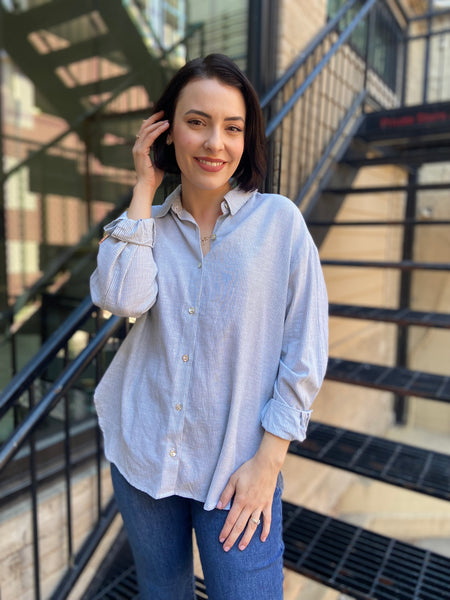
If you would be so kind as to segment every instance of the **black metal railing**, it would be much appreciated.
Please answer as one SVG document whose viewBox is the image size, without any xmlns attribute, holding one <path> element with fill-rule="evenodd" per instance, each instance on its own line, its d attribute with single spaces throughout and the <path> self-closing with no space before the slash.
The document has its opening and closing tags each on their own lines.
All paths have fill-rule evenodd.
<svg viewBox="0 0 450 600">
<path fill-rule="evenodd" d="M 55 477 L 65 482 L 60 501 L 65 507 L 64 516 L 57 525 L 58 536 L 64 531 L 61 547 L 66 548 L 66 557 L 59 556 L 60 570 L 68 576 L 59 584 L 69 591 L 75 573 L 80 571 L 94 550 L 100 535 L 111 521 L 115 513 L 110 490 L 102 490 L 103 472 L 105 468 L 101 436 L 92 411 L 92 393 L 106 366 L 126 333 L 126 320 L 116 317 L 104 319 L 88 297 L 80 305 L 62 327 L 49 338 L 38 355 L 10 383 L 0 397 L 0 413 L 2 421 L 11 420 L 16 421 L 16 428 L 0 448 L 1 501 L 5 506 L 15 498 L 17 491 L 17 463 L 26 460 L 26 482 L 20 482 L 19 490 L 22 498 L 24 493 L 29 493 L 32 528 L 23 544 L 30 547 L 33 558 L 34 582 L 34 597 L 63 597 L 54 592 L 42 577 L 43 555 L 47 553 L 45 545 L 52 536 L 49 529 L 44 536 L 40 519 L 40 492 Z M 95 515 L 86 531 L 77 531 L 77 538 L 82 540 L 81 544 L 75 541 L 73 500 L 74 492 L 73 481 L 80 464 L 86 469 L 90 464 L 94 471 L 92 486 L 95 490 Z M 82 423 L 86 425 L 83 431 L 84 460 L 76 460 L 75 433 Z M 49 457 L 42 442 L 51 435 L 54 453 Z M 49 374 L 56 363 L 58 374 L 54 381 Z M 86 412 L 80 419 L 80 402 L 84 404 Z M 80 343 L 80 332 L 89 342 Z M 60 456 L 55 452 L 61 447 Z M 55 531 L 55 523 L 49 528 Z"/>
<path fill-rule="evenodd" d="M 98 323 L 97 312 L 88 297 L 76 310 L 71 318 L 50 338 L 37 357 L 15 378 L 0 397 L 0 410 L 4 418 L 12 419 L 15 425 L 14 432 L 0 448 L 0 480 L 23 452 L 28 460 L 29 483 L 20 489 L 28 489 L 32 499 L 34 586 L 35 598 L 50 597 L 55 600 L 66 597 L 114 515 L 115 509 L 101 491 L 102 451 L 97 426 L 91 428 L 95 435 L 92 444 L 95 450 L 88 457 L 96 464 L 97 514 L 82 544 L 77 547 L 72 541 L 75 519 L 70 500 L 74 465 L 70 450 L 74 422 L 71 413 L 71 394 L 75 392 L 88 402 L 92 402 L 92 392 L 112 354 L 120 343 L 123 320 L 112 317 L 100 328 L 92 322 Z M 369 0 L 349 18 L 357 2 L 352 0 L 344 5 L 288 71 L 261 101 L 267 117 L 267 133 L 270 143 L 270 173 L 268 188 L 292 196 L 299 205 L 313 196 L 315 183 L 338 155 L 352 134 L 367 101 L 380 104 L 384 94 L 386 106 L 399 104 L 399 89 L 386 90 L 380 74 L 370 68 L 352 46 L 352 35 L 365 22 L 369 33 L 380 9 L 386 19 L 386 5 L 383 1 Z M 39 433 L 48 419 L 48 427 L 56 427 L 64 446 L 63 466 L 66 501 L 66 537 L 67 559 L 61 569 L 64 577 L 55 591 L 45 589 L 41 574 L 42 564 L 39 533 L 39 485 L 46 480 L 44 470 L 39 467 Z M 369 34 L 364 51 L 365 59 L 370 55 L 371 39 Z M 79 342 L 80 330 L 87 341 L 79 348 Z M 407 63 L 408 52 L 405 46 L 401 59 Z M 57 418 L 51 414 L 58 408 Z M 292 189 L 291 180 L 296 182 Z"/>
<path fill-rule="evenodd" d="M 360 116 L 368 102 L 388 108 L 398 104 L 400 92 L 395 79 L 393 89 L 387 89 L 387 79 L 373 67 L 378 62 L 376 58 L 375 30 L 380 38 L 382 29 L 388 27 L 390 36 L 396 31 L 397 60 L 399 61 L 404 45 L 400 26 L 395 16 L 383 0 L 372 0 L 362 3 L 357 0 L 351 0 L 343 5 L 315 39 L 311 42 L 278 82 L 262 99 L 261 103 L 266 115 L 268 140 L 272 162 L 266 188 L 291 197 L 304 212 L 308 212 L 308 203 L 320 184 L 322 176 L 336 159 L 348 140 L 352 138 Z"/>
</svg>

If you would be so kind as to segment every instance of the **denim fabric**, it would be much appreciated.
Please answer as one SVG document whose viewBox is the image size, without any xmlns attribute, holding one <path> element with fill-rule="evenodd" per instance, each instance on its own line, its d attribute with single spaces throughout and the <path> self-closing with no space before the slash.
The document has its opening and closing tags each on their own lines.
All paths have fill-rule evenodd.
<svg viewBox="0 0 450 600">
<path fill-rule="evenodd" d="M 156 500 L 131 486 L 113 464 L 111 470 L 116 499 L 126 528 L 136 565 L 141 600 L 194 600 L 192 532 L 194 528 L 199 551 L 209 600 L 283 600 L 283 574 L 282 557 L 284 548 L 282 538 L 281 490 L 277 485 L 273 501 L 271 530 L 266 542 L 262 543 L 260 537 L 262 524 L 259 525 L 248 547 L 243 551 L 238 550 L 238 541 L 229 552 L 225 553 L 219 541 L 219 535 L 229 511 L 215 509 L 211 511 L 204 510 L 202 503 L 191 499 L 174 496 Z"/>
</svg>

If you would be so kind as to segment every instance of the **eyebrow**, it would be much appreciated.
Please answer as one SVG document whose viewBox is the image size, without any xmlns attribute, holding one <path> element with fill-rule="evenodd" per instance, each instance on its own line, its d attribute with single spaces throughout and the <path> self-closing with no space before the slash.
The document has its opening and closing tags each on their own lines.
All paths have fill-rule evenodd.
<svg viewBox="0 0 450 600">
<path fill-rule="evenodd" d="M 213 118 L 208 114 L 200 110 L 194 109 L 189 109 L 185 114 L 185 116 L 191 114 L 196 114 L 204 117 L 209 119 Z M 227 117 L 223 120 L 228 121 L 234 121 L 239 120 L 245 123 L 245 121 L 243 117 L 239 116 L 229 116 L 231 117 Z"/>
</svg>

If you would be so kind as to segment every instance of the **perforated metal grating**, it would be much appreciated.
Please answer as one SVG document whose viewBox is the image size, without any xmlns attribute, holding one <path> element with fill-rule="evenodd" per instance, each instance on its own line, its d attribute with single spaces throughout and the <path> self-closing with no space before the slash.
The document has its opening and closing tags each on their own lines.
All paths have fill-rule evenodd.
<svg viewBox="0 0 450 600">
<path fill-rule="evenodd" d="M 450 328 L 450 314 L 415 311 L 408 308 L 393 309 L 374 307 L 360 306 L 330 303 L 329 308 L 330 316 L 337 316 L 347 318 L 352 318 L 388 322 L 404 326 L 417 326 L 443 328 Z"/>
<path fill-rule="evenodd" d="M 285 502 L 283 507 L 284 513 L 285 566 L 358 599 L 367 600 L 448 600 L 450 596 L 450 559 L 405 543 L 394 540 L 315 512 Z"/>
<path fill-rule="evenodd" d="M 329 357 L 326 377 L 331 380 L 394 392 L 401 395 L 415 396 L 448 402 L 450 401 L 450 377 L 443 376 L 396 367 L 390 367 Z"/>
<path fill-rule="evenodd" d="M 307 439 L 303 443 L 292 442 L 289 451 L 294 454 L 392 484 L 443 499 L 450 499 L 450 456 L 439 453 L 360 433 L 326 425 L 313 421 L 309 426 Z"/>
</svg>

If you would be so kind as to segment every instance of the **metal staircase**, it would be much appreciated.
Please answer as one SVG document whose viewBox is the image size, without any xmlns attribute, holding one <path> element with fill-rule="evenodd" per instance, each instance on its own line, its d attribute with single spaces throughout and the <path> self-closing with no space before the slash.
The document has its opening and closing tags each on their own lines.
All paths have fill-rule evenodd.
<svg viewBox="0 0 450 600">
<path fill-rule="evenodd" d="M 449 330 L 450 314 L 416 307 L 411 302 L 411 273 L 421 270 L 448 276 L 450 264 L 438 256 L 429 261 L 414 255 L 414 232 L 419 228 L 448 227 L 449 219 L 422 219 L 417 210 L 417 195 L 424 191 L 440 192 L 450 189 L 450 182 L 419 182 L 421 165 L 437 160 L 450 162 L 450 120 L 423 117 L 405 128 L 393 127 L 403 116 L 450 113 L 450 101 L 399 108 L 376 106 L 377 90 L 370 50 L 374 41 L 368 37 L 363 71 L 360 60 L 351 59 L 356 44 L 351 35 L 365 23 L 369 32 L 386 17 L 387 4 L 374 0 L 361 3 L 349 0 L 262 101 L 267 117 L 272 170 L 267 183 L 268 189 L 286 192 L 300 204 L 319 247 L 333 230 L 345 228 L 401 227 L 402 247 L 396 260 L 325 257 L 323 263 L 327 274 L 342 268 L 365 274 L 389 268 L 400 274 L 398 306 L 374 306 L 331 302 L 330 317 L 389 323 L 397 328 L 397 348 L 395 364 L 377 364 L 334 354 L 330 359 L 326 378 L 345 387 L 349 397 L 356 386 L 394 392 L 397 421 L 402 423 L 406 398 L 415 396 L 444 405 L 450 398 L 450 374 L 418 371 L 408 363 L 408 333 L 410 328 Z M 70 406 L 82 388 L 89 397 L 125 333 L 123 320 L 112 316 L 100 329 L 101 316 L 88 299 L 74 311 L 71 320 L 50 337 L 41 353 L 11 383 L 0 397 L 0 416 L 17 419 L 15 432 L 0 449 L 0 480 L 5 491 L 10 486 L 18 459 L 29 459 L 30 469 L 23 481 L 15 484 L 21 493 L 29 489 L 33 507 L 35 578 L 35 598 L 41 598 L 42 578 L 39 556 L 38 489 L 44 482 L 64 474 L 69 516 L 71 512 L 72 471 L 84 461 L 95 460 L 99 490 L 103 465 L 100 439 L 95 424 L 89 429 L 90 438 L 73 442 Z M 285 567 L 360 600 L 450 600 L 450 558 L 285 501 L 284 510 Z M 306 442 L 290 444 L 290 454 L 444 501 L 450 498 L 450 462 L 447 454 L 316 421 L 312 422 Z M 136 576 L 125 534 L 121 532 L 82 600 L 138 599 Z M 66 569 L 60 582 L 47 596 L 53 600 L 65 598 L 75 584 L 115 514 L 114 503 L 97 502 L 97 522 L 78 551 L 69 542 Z M 397 191 L 406 194 L 404 219 L 343 221 L 338 213 L 348 197 L 366 193 L 383 195 Z M 63 413 L 59 433 L 65 451 L 53 473 L 40 461 L 39 428 L 50 421 L 55 406 Z M 402 165 L 408 179 L 407 185 L 352 186 L 359 169 L 382 164 Z M 88 329 L 90 342 L 76 354 L 71 349 L 71 341 L 79 329 Z M 325 104 L 327 73 L 337 71 L 339 76 L 332 78 L 332 97 L 342 99 L 341 106 Z M 292 138 L 315 140 L 311 152 L 291 150 Z M 54 360 L 60 360 L 56 370 L 60 373 L 53 384 L 45 380 L 46 371 Z M 361 86 L 349 91 L 348 77 L 360 74 Z M 208 598 L 203 582 L 196 580 L 196 598 Z M 324 120 L 314 121 L 314 102 L 319 103 Z M 66 536 L 71 540 L 73 524 L 68 517 Z M 302 116 L 303 128 L 299 129 L 293 112 Z M 292 182 L 293 172 L 299 173 L 295 188 Z M 398 11 L 408 21 L 399 4 Z"/>
<path fill-rule="evenodd" d="M 8 282 L 9 308 L 0 314 L 1 346 L 10 346 L 10 363 L 1 366 L 0 386 L 19 370 L 39 347 L 87 294 L 89 274 L 94 269 L 98 238 L 104 224 L 124 209 L 129 201 L 129 191 L 135 179 L 131 151 L 135 132 L 151 109 L 152 101 L 158 97 L 177 65 L 176 46 L 167 51 L 162 48 L 136 0 L 82 0 L 75 2 L 64 0 L 31 0 L 26 3 L 0 2 L 0 21 L 2 32 L 2 46 L 20 70 L 35 86 L 38 104 L 46 114 L 56 115 L 63 124 L 57 135 L 50 138 L 42 123 L 43 143 L 19 138 L 13 126 L 6 125 L 4 132 L 4 152 L 8 165 L 1 176 L 6 204 L 13 195 L 19 210 L 14 215 L 17 240 L 16 261 L 25 260 L 28 246 L 38 240 L 38 261 L 34 273 L 28 273 L 25 263 L 20 283 Z M 40 206 L 37 212 L 30 211 L 30 202 Z"/>
<path fill-rule="evenodd" d="M 85 117 L 85 113 L 112 95 L 136 85 L 144 86 L 150 99 L 158 97 L 171 74 L 167 64 L 163 65 L 159 56 L 147 45 L 121 0 L 78 0 L 74 3 L 63 0 L 33 1 L 28 2 L 28 10 L 9 11 L 1 7 L 4 27 L 4 47 L 21 70 L 35 85 L 48 104 L 69 123 Z M 91 68 L 91 62 L 96 62 L 95 71 Z M 93 58 L 93 48 L 97 54 Z"/>
</svg>

